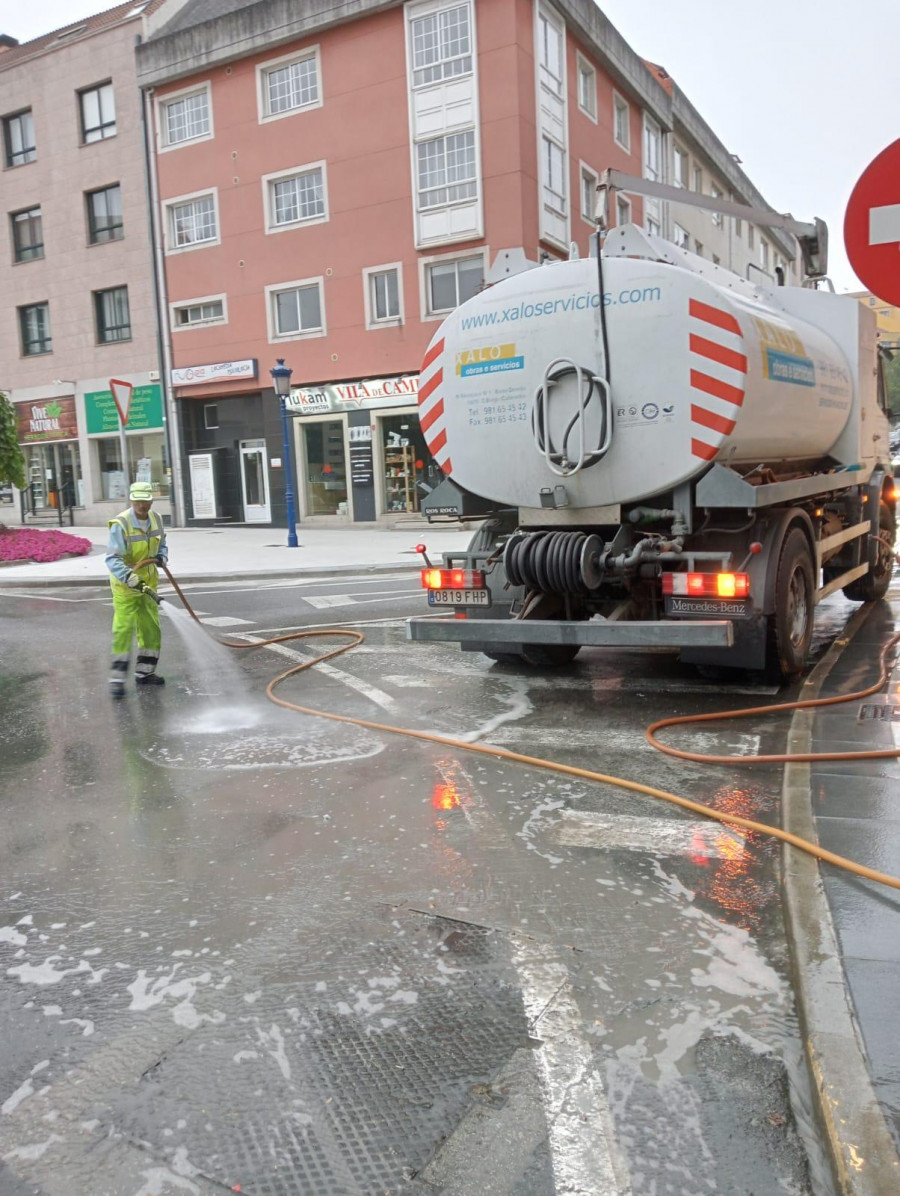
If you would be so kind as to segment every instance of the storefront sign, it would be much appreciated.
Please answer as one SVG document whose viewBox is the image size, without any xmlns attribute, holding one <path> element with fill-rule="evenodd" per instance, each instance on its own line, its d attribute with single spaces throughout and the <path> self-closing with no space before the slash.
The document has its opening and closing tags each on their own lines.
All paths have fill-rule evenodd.
<svg viewBox="0 0 900 1196">
<path fill-rule="evenodd" d="M 224 362 L 172 369 L 171 374 L 172 384 L 178 386 L 186 386 L 221 381 L 252 379 L 257 378 L 257 359 L 247 359 L 238 361 Z"/>
<path fill-rule="evenodd" d="M 285 403 L 288 409 L 301 415 L 357 410 L 364 408 L 377 408 L 416 405 L 419 383 L 419 375 L 407 375 L 395 377 L 336 384 L 329 384 L 316 388 L 293 388 Z"/>
<path fill-rule="evenodd" d="M 163 426 L 163 408 L 161 386 L 153 385 L 134 387 L 128 415 L 128 431 L 141 430 L 160 430 Z M 111 390 L 85 393 L 86 422 L 88 434 L 116 434 L 119 429 L 119 420 L 116 406 Z"/>
<path fill-rule="evenodd" d="M 74 396 L 50 399 L 40 403 L 16 403 L 18 439 L 19 444 L 76 439 L 78 435 L 77 421 Z"/>
</svg>

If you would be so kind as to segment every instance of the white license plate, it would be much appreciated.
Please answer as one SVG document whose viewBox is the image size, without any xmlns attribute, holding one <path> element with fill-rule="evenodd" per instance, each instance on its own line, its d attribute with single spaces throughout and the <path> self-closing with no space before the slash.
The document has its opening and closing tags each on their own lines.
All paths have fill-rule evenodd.
<svg viewBox="0 0 900 1196">
<path fill-rule="evenodd" d="M 428 591 L 428 603 L 432 606 L 490 606 L 490 592 L 486 589 L 445 589 Z"/>
</svg>

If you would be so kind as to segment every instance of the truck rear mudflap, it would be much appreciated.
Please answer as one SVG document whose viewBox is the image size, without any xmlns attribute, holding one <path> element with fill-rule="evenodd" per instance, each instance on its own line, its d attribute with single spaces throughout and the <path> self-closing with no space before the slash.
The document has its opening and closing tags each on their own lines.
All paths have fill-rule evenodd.
<svg viewBox="0 0 900 1196">
<path fill-rule="evenodd" d="M 421 642 L 454 642 L 484 649 L 523 644 L 620 647 L 731 648 L 734 642 L 734 625 L 730 620 L 638 621 L 612 621 L 600 618 L 570 622 L 555 620 L 476 619 L 414 617 L 407 620 L 407 640 Z"/>
</svg>

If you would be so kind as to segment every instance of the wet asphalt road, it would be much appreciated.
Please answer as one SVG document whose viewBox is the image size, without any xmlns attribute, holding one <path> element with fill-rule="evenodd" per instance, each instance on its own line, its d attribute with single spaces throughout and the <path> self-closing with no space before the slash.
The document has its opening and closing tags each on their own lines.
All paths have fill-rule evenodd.
<svg viewBox="0 0 900 1196">
<path fill-rule="evenodd" d="M 728 832 L 649 799 L 464 752 L 279 710 L 262 697 L 269 677 L 309 654 L 302 644 L 197 660 L 165 619 L 161 689 L 111 702 L 105 691 L 110 609 L 105 591 L 83 589 L 0 596 L 1 802 L 0 1021 L 0 1193 L 166 1196 L 169 1192 L 501 1194 L 830 1193 L 809 1118 L 778 891 L 778 851 L 773 841 Z M 779 821 L 780 769 L 684 765 L 649 749 L 642 730 L 654 717 L 785 699 L 748 677 L 717 687 L 667 656 L 585 650 L 569 670 L 519 673 L 450 647 L 406 644 L 402 619 L 425 608 L 410 574 L 298 584 L 268 582 L 186 586 L 188 598 L 214 634 L 261 637 L 307 626 L 360 626 L 365 645 L 286 684 L 284 694 L 309 707 L 488 742 L 642 781 L 765 821 Z M 677 743 L 697 750 L 748 754 L 784 750 L 784 716 L 680 733 Z M 826 645 L 855 607 L 836 599 L 820 611 L 818 642 Z"/>
</svg>

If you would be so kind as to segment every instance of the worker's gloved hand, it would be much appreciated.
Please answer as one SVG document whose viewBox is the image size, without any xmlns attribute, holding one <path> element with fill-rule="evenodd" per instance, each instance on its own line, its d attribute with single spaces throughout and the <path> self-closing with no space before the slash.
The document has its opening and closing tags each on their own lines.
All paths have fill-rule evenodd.
<svg viewBox="0 0 900 1196">
<path fill-rule="evenodd" d="M 134 572 L 130 572 L 126 580 L 126 583 L 130 588 L 142 591 L 144 587 L 144 584 L 138 575 Z"/>
<path fill-rule="evenodd" d="M 166 565 L 167 559 L 164 555 L 158 554 L 155 558 L 156 565 L 161 567 Z"/>
</svg>

